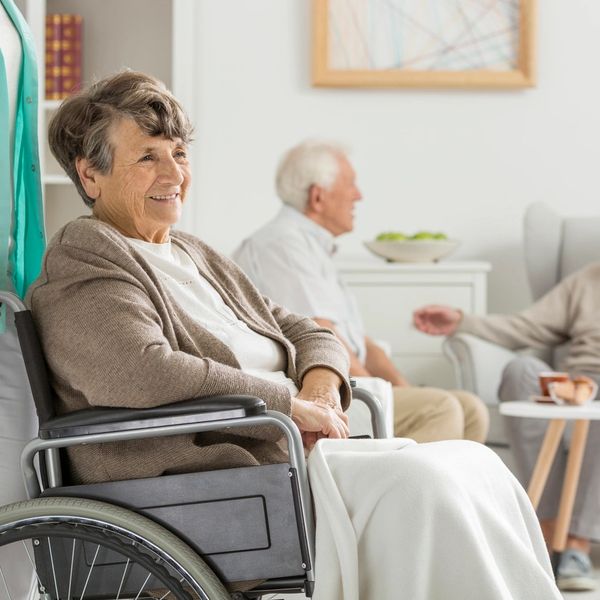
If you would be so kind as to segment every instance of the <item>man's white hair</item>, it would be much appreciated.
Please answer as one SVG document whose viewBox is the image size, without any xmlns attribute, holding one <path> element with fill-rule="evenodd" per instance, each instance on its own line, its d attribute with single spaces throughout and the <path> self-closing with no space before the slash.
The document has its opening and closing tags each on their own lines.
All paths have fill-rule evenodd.
<svg viewBox="0 0 600 600">
<path fill-rule="evenodd" d="M 276 180 L 276 188 L 279 198 L 286 204 L 304 213 L 308 201 L 311 185 L 317 185 L 326 189 L 330 188 L 336 180 L 339 170 L 339 157 L 346 157 L 347 151 L 340 143 L 316 140 L 307 140 L 292 148 L 284 154 L 277 169 Z"/>
</svg>

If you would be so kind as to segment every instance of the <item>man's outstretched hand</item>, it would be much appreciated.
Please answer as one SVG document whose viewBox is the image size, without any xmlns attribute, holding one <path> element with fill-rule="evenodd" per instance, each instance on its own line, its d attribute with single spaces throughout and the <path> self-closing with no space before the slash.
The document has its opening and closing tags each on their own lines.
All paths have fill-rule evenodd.
<svg viewBox="0 0 600 600">
<path fill-rule="evenodd" d="M 413 324 L 418 330 L 430 335 L 452 335 L 456 330 L 462 318 L 462 311 L 447 306 L 435 305 L 427 305 L 414 311 L 413 316 Z"/>
</svg>

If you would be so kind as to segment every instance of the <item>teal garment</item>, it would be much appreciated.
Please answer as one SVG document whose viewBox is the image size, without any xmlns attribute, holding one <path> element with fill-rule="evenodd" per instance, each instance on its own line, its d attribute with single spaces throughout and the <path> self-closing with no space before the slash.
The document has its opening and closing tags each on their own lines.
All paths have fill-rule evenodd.
<svg viewBox="0 0 600 600">
<path fill-rule="evenodd" d="M 38 122 L 38 94 L 37 65 L 34 44 L 28 25 L 12 0 L 0 0 L 0 4 L 6 11 L 21 39 L 22 56 L 18 87 L 14 133 L 14 149 L 11 161 L 10 153 L 7 76 L 4 60 L 0 51 L 0 289 L 12 288 L 23 299 L 28 287 L 39 274 L 45 246 L 43 207 L 37 132 Z M 12 243 L 9 255 L 9 241 L 12 237 Z M 12 187 L 10 174 L 11 162 L 12 168 Z"/>
</svg>

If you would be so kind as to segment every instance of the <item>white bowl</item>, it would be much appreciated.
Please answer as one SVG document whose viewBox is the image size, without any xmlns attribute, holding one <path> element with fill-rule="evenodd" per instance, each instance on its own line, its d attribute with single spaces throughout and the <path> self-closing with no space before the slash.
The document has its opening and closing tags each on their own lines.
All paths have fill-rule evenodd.
<svg viewBox="0 0 600 600">
<path fill-rule="evenodd" d="M 374 241 L 364 242 L 365 246 L 372 252 L 378 256 L 382 257 L 391 262 L 432 262 L 448 255 L 452 252 L 459 246 L 459 242 L 455 240 L 404 240 L 400 241 Z"/>
</svg>

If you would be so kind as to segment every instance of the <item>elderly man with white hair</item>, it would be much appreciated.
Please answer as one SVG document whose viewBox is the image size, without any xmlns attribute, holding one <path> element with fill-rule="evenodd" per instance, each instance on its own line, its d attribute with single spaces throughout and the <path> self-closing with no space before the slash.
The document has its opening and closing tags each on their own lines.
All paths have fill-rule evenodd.
<svg viewBox="0 0 600 600">
<path fill-rule="evenodd" d="M 394 391 L 394 434 L 399 437 L 410 437 L 420 443 L 448 439 L 465 439 L 484 442 L 488 427 L 488 413 L 481 400 L 468 392 L 411 386 L 380 347 L 365 334 L 360 314 L 354 299 L 339 277 L 332 257 L 335 250 L 335 238 L 352 230 L 354 223 L 354 204 L 363 198 L 357 186 L 355 172 L 343 148 L 336 144 L 317 141 L 306 141 L 289 150 L 280 163 L 276 178 L 277 192 L 284 205 L 273 219 L 244 241 L 234 254 L 235 260 L 265 295 L 296 313 L 311 317 L 318 323 L 334 331 L 346 347 L 351 361 L 351 375 L 379 377 L 391 383 Z"/>
</svg>

